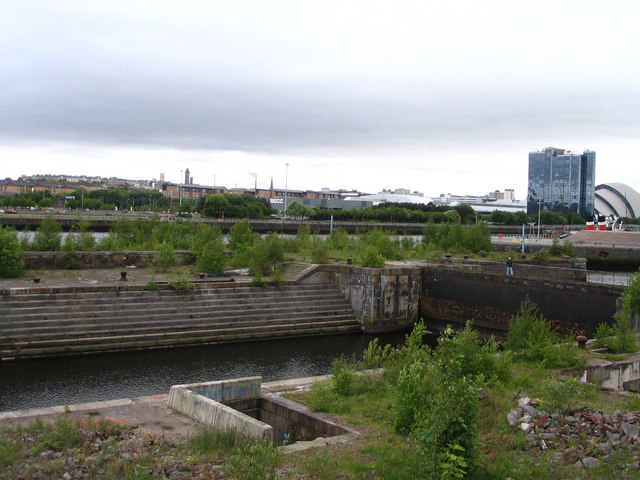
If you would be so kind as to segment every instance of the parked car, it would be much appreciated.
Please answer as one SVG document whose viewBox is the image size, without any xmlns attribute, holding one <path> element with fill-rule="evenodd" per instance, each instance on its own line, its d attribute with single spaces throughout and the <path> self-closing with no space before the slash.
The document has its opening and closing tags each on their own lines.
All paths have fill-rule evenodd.
<svg viewBox="0 0 640 480">
<path fill-rule="evenodd" d="M 14 214 L 18 213 L 14 210 L 4 210 L 4 212 L 2 213 L 9 214 Z"/>
</svg>

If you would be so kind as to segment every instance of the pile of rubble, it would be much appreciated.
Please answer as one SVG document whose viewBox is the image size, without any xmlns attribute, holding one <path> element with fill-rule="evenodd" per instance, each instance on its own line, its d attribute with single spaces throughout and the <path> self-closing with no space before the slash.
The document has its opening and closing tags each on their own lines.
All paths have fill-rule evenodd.
<svg viewBox="0 0 640 480">
<path fill-rule="evenodd" d="M 599 465 L 601 461 L 607 461 L 619 449 L 634 449 L 636 453 L 636 462 L 633 467 L 640 469 L 640 459 L 637 454 L 637 449 L 640 445 L 640 412 L 619 412 L 609 415 L 594 411 L 582 410 L 571 415 L 564 416 L 558 412 L 549 413 L 537 408 L 538 404 L 527 396 L 519 399 L 517 408 L 509 412 L 507 419 L 510 426 L 520 426 L 529 441 L 543 450 L 552 449 L 562 452 L 557 454 L 565 463 L 573 463 L 578 467 L 594 467 Z"/>
</svg>

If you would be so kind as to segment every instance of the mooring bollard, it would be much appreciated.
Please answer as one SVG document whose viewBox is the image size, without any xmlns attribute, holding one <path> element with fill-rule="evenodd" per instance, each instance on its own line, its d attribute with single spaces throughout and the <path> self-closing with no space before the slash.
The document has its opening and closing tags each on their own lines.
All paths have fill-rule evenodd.
<svg viewBox="0 0 640 480">
<path fill-rule="evenodd" d="M 128 281 L 127 276 L 127 271 L 121 271 L 120 274 L 121 276 L 119 280 L 122 281 Z"/>
<path fill-rule="evenodd" d="M 586 343 L 588 339 L 586 336 L 582 335 L 579 335 L 576 338 L 577 343 L 578 341 L 578 347 L 582 349 L 585 349 L 586 347 Z"/>
</svg>

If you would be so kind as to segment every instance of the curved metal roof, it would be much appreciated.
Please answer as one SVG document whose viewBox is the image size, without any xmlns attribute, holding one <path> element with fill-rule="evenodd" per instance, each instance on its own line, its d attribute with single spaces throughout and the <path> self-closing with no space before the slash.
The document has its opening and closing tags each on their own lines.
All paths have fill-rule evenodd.
<svg viewBox="0 0 640 480">
<path fill-rule="evenodd" d="M 599 214 L 607 216 L 612 215 L 619 217 L 626 217 L 635 218 L 640 216 L 640 194 L 634 189 L 624 183 L 612 183 L 602 184 L 595 187 L 595 209 Z"/>
</svg>

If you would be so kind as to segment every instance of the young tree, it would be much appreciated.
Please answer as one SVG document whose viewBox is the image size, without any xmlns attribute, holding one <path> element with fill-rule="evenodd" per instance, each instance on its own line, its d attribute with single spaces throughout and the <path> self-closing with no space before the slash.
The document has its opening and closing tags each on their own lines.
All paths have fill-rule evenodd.
<svg viewBox="0 0 640 480">
<path fill-rule="evenodd" d="M 9 228 L 0 227 L 0 260 L 0 277 L 11 278 L 19 277 L 23 274 L 24 266 L 24 257 L 22 247 L 15 231 Z"/>
<path fill-rule="evenodd" d="M 62 239 L 62 235 L 61 233 L 62 229 L 59 223 L 50 215 L 45 215 L 45 216 L 41 224 L 35 232 L 32 248 L 37 251 L 56 251 L 60 250 Z"/>
</svg>

